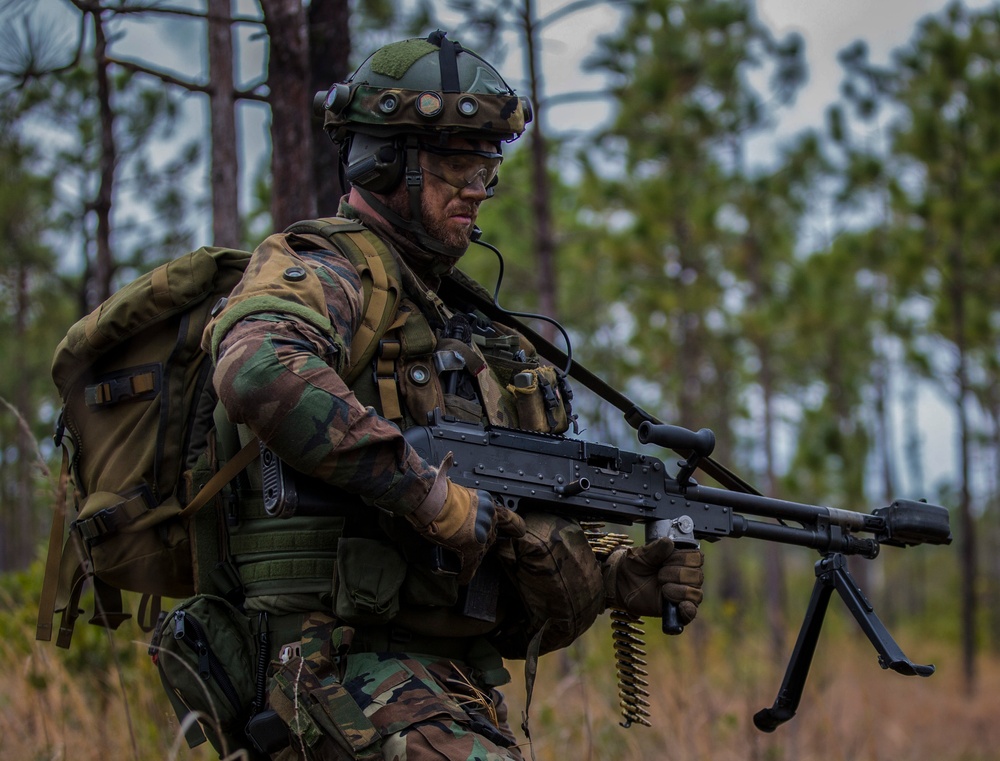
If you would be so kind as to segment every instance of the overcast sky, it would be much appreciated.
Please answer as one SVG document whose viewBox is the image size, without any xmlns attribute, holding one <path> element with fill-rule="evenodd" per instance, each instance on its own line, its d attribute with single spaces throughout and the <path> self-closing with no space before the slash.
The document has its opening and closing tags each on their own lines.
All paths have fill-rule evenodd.
<svg viewBox="0 0 1000 761">
<path fill-rule="evenodd" d="M 826 108 L 836 100 L 842 75 L 837 59 L 837 53 L 859 39 L 867 42 L 873 62 L 887 62 L 892 50 L 906 43 L 911 37 L 920 18 L 941 11 L 948 5 L 942 0 L 756 0 L 758 17 L 780 38 L 795 31 L 805 39 L 809 79 L 779 125 L 779 134 L 786 136 L 806 127 L 821 127 Z M 593 48 L 596 35 L 614 29 L 617 13 L 610 4 L 571 15 L 546 30 L 544 37 L 546 85 L 549 93 L 599 87 L 601 82 L 580 72 L 580 63 Z M 567 4 L 566 0 L 539 0 L 539 17 Z M 521 69 L 516 51 L 512 51 L 503 70 L 519 77 Z M 992 4 L 983 0 L 967 0 L 966 7 L 982 7 Z M 571 120 L 561 108 L 552 115 L 554 120 Z"/>
</svg>

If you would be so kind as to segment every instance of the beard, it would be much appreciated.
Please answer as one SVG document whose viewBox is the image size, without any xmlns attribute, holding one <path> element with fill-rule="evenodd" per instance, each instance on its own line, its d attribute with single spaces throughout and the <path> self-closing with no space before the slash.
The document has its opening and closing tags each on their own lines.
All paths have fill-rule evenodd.
<svg viewBox="0 0 1000 761">
<path fill-rule="evenodd" d="M 478 204 L 463 203 L 461 208 L 452 205 L 457 202 L 453 199 L 442 205 L 435 203 L 427 192 L 423 191 L 421 195 L 421 223 L 428 235 L 448 248 L 464 250 L 470 245 L 474 224 L 465 228 L 459 227 L 450 221 L 450 213 L 459 212 L 475 220 L 478 210 Z M 394 212 L 406 220 L 412 219 L 410 208 L 409 193 L 405 183 L 401 183 L 386 199 L 386 205 Z M 397 231 L 412 242 L 419 245 L 420 241 L 415 234 L 407 230 Z"/>
</svg>

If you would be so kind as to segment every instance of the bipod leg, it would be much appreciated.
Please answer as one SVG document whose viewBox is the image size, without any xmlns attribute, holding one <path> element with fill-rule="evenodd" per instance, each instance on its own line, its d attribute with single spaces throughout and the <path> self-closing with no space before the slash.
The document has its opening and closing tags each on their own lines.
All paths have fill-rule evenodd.
<svg viewBox="0 0 1000 761">
<path fill-rule="evenodd" d="M 835 587 L 835 583 L 831 574 L 821 567 L 827 558 L 823 558 L 815 564 L 816 579 L 808 607 L 791 657 L 775 702 L 771 708 L 762 709 L 754 715 L 753 720 L 756 727 L 763 732 L 772 732 L 780 725 L 793 717 L 799 704 L 830 598 Z"/>
<path fill-rule="evenodd" d="M 826 572 L 830 575 L 837 590 L 855 619 L 877 651 L 879 664 L 884 669 L 890 669 L 903 675 L 928 677 L 936 671 L 934 665 L 917 665 L 906 657 L 891 635 L 874 612 L 874 608 L 866 598 L 849 572 L 844 555 L 836 554 L 822 559 L 818 565 L 826 563 L 830 566 Z"/>
</svg>

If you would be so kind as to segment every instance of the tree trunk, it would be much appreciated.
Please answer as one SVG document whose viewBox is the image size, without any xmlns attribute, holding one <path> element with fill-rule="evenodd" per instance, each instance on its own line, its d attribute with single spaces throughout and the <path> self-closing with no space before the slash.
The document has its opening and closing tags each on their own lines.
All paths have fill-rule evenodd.
<svg viewBox="0 0 1000 761">
<path fill-rule="evenodd" d="M 209 0 L 208 47 L 211 87 L 210 104 L 211 138 L 211 184 L 213 243 L 217 246 L 237 247 L 242 243 L 238 199 L 238 167 L 233 56 L 232 28 L 229 19 L 231 12 L 231 0 Z"/>
<path fill-rule="evenodd" d="M 534 211 L 533 237 L 534 259 L 537 265 L 537 287 L 540 313 L 558 319 L 557 297 L 558 293 L 557 271 L 555 264 L 556 248 L 551 209 L 551 192 L 547 173 L 548 145 L 542 124 L 543 94 L 538 62 L 538 52 L 534 26 L 535 20 L 532 0 L 524 0 L 523 19 L 527 65 L 529 76 L 529 90 L 534 112 L 533 124 L 529 135 L 532 170 L 532 207 Z M 539 327 L 539 332 L 551 342 L 556 338 L 556 327 L 544 321 Z"/>
<path fill-rule="evenodd" d="M 326 92 L 333 83 L 343 81 L 350 74 L 351 39 L 348 21 L 350 10 L 348 0 L 312 0 L 308 12 L 310 88 L 313 93 Z M 340 181 L 339 154 L 322 128 L 322 120 L 313 115 L 312 121 L 313 153 L 313 177 L 316 208 L 321 216 L 333 215 L 336 211 L 341 197 L 345 191 Z"/>
<path fill-rule="evenodd" d="M 272 157 L 272 188 L 271 211 L 273 229 L 280 230 L 299 220 L 316 216 L 315 198 L 312 187 L 312 136 L 310 127 L 312 94 L 308 66 L 308 42 L 305 10 L 300 0 L 260 0 L 269 39 L 268 83 L 270 92 Z"/>
<path fill-rule="evenodd" d="M 94 19 L 96 76 L 98 97 L 100 140 L 101 151 L 99 159 L 99 186 L 92 207 L 96 217 L 96 247 L 93 279 L 88 290 L 88 308 L 92 309 L 107 299 L 112 293 L 112 279 L 115 267 L 110 241 L 112 196 L 116 159 L 116 148 L 113 129 L 114 123 L 107 57 L 107 42 L 100 9 L 91 13 Z"/>
<path fill-rule="evenodd" d="M 762 547 L 764 572 L 764 595 L 772 657 L 779 663 L 786 657 L 786 626 L 785 613 L 787 600 L 786 589 L 784 551 L 782 546 L 765 543 Z M 753 340 L 760 367 L 758 378 L 762 399 L 763 414 L 761 443 L 764 451 L 763 493 L 778 497 L 775 459 L 775 424 L 774 402 L 776 395 L 770 336 L 758 334 Z M 758 238 L 751 233 L 743 238 L 747 270 L 747 278 L 751 286 L 750 307 L 754 310 L 761 310 L 771 297 L 770 286 L 765 273 L 765 253 Z"/>
<path fill-rule="evenodd" d="M 969 394 L 968 362 L 966 345 L 964 263 L 963 247 L 960 238 L 949 249 L 949 259 L 951 278 L 950 296 L 954 327 L 954 338 L 957 356 L 955 376 L 957 383 L 956 412 L 958 423 L 959 447 L 960 526 L 961 570 L 961 608 L 963 672 L 966 692 L 970 695 L 975 693 L 976 620 L 977 616 L 976 592 L 977 568 L 975 527 L 972 512 L 970 488 L 970 445 L 971 429 L 965 405 Z"/>
<path fill-rule="evenodd" d="M 778 663 L 786 657 L 786 628 L 785 611 L 787 602 L 785 573 L 784 550 L 780 544 L 772 546 L 766 542 L 763 546 L 765 557 L 764 561 L 765 577 L 765 599 L 772 655 Z M 759 377 L 764 406 L 763 441 L 765 452 L 764 494 L 778 496 L 774 452 L 775 448 L 774 383 L 770 351 L 765 337 L 758 344 L 758 354 L 761 364 Z M 763 285 L 757 282 L 757 293 Z"/>
</svg>

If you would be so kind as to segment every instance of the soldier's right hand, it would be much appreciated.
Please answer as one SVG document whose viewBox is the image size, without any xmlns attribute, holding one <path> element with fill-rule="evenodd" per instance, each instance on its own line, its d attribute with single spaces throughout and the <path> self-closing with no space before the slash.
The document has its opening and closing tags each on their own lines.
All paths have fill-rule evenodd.
<svg viewBox="0 0 1000 761">
<path fill-rule="evenodd" d="M 459 583 L 464 584 L 469 582 L 498 535 L 516 537 L 525 535 L 525 525 L 520 516 L 494 501 L 487 491 L 470 489 L 455 483 L 444 475 L 451 462 L 449 457 L 442 466 L 438 478 L 423 503 L 407 517 L 417 531 L 430 541 L 456 553 L 460 559 Z"/>
</svg>

